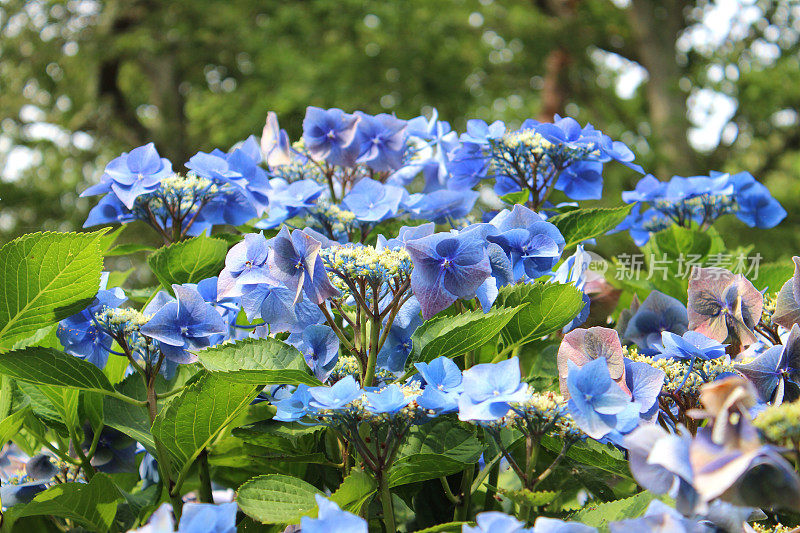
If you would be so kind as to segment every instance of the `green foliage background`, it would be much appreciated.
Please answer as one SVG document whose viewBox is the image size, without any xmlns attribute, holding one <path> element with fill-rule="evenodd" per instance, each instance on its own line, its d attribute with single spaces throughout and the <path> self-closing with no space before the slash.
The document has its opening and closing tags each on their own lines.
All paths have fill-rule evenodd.
<svg viewBox="0 0 800 533">
<path fill-rule="evenodd" d="M 632 146 L 643 166 L 660 177 L 746 170 L 765 182 L 790 213 L 778 229 L 757 234 L 733 219 L 717 225 L 726 241 L 752 245 L 769 260 L 786 257 L 800 250 L 797 174 L 800 167 L 800 137 L 795 110 L 800 100 L 797 1 L 741 3 L 734 29 L 722 41 L 692 39 L 717 2 L 678 0 L 412 0 L 381 2 L 368 0 L 250 1 L 75 0 L 70 2 L 2 0 L 0 4 L 0 208 L 0 243 L 29 231 L 79 229 L 94 200 L 77 198 L 81 190 L 98 179 L 106 162 L 122 151 L 152 140 L 177 169 L 196 151 L 227 147 L 251 134 L 259 134 L 268 110 L 275 110 L 293 138 L 298 138 L 306 105 L 392 112 L 406 119 L 437 107 L 441 116 L 462 131 L 467 118 L 500 119 L 519 124 L 526 117 L 548 118 L 558 111 L 592 124 Z M 694 150 L 687 141 L 687 102 L 704 89 L 723 93 L 738 102 L 731 123 L 738 134 L 707 153 Z M 628 99 L 616 92 L 617 73 L 597 57 L 610 55 L 643 66 L 648 77 Z M 608 165 L 603 205 L 619 205 L 619 192 L 635 183 L 637 176 L 619 165 Z M 633 250 L 626 235 L 607 241 L 604 254 Z M 21 158 L 32 163 L 21 172 L 12 172 Z"/>
</svg>

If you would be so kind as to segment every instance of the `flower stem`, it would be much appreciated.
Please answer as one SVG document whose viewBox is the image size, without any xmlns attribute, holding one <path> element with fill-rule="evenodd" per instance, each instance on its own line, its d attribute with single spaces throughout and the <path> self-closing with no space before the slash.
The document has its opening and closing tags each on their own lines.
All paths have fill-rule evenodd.
<svg viewBox="0 0 800 533">
<path fill-rule="evenodd" d="M 205 449 L 200 452 L 198 457 L 199 479 L 200 484 L 199 491 L 200 502 L 213 504 L 214 502 L 209 468 L 208 455 L 208 451 Z"/>
<path fill-rule="evenodd" d="M 470 464 L 463 471 L 459 495 L 460 501 L 458 505 L 456 506 L 454 514 L 454 521 L 459 522 L 467 521 L 471 504 L 471 489 L 474 477 L 475 470 L 475 466 Z"/>
<path fill-rule="evenodd" d="M 393 533 L 396 531 L 395 520 L 392 501 L 392 496 L 389 487 L 388 481 L 385 475 L 385 471 L 378 471 L 378 480 L 381 504 L 382 503 L 383 519 L 384 526 L 387 533 Z"/>
</svg>

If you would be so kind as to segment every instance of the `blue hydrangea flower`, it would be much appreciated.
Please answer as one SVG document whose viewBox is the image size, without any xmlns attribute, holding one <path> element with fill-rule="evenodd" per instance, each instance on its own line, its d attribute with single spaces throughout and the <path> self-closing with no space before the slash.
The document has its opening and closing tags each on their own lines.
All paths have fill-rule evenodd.
<svg viewBox="0 0 800 533">
<path fill-rule="evenodd" d="M 501 512 L 493 511 L 480 513 L 475 517 L 476 526 L 472 527 L 465 524 L 462 527 L 462 533 L 523 533 L 533 531 L 524 527 L 525 524 L 513 517 Z"/>
<path fill-rule="evenodd" d="M 413 398 L 409 398 L 405 396 L 400 388 L 396 384 L 392 384 L 376 392 L 365 392 L 365 396 L 367 400 L 366 409 L 373 413 L 383 413 L 391 415 L 395 414 L 408 405 Z"/>
<path fill-rule="evenodd" d="M 268 258 L 268 263 L 272 276 L 294 292 L 296 302 L 301 299 L 303 293 L 315 304 L 321 304 L 328 298 L 339 294 L 329 280 L 323 262 L 318 253 L 321 247 L 321 243 L 307 234 L 299 230 L 294 230 L 291 234 L 285 225 L 275 238 L 271 239 L 271 247 Z"/>
<path fill-rule="evenodd" d="M 273 402 L 277 410 L 274 419 L 279 421 L 288 422 L 296 421 L 302 418 L 309 412 L 310 404 L 312 398 L 307 385 L 300 383 L 291 395 Z"/>
<path fill-rule="evenodd" d="M 312 398 L 308 405 L 316 409 L 333 410 L 341 409 L 360 396 L 363 392 L 352 375 L 348 375 L 331 386 L 310 387 L 308 391 Z"/>
<path fill-rule="evenodd" d="M 437 224 L 444 224 L 454 220 L 464 218 L 472 209 L 479 196 L 479 192 L 468 190 L 462 190 L 440 189 L 427 194 L 417 195 L 411 195 L 406 208 L 411 212 L 411 218 L 429 220 Z"/>
<path fill-rule="evenodd" d="M 141 528 L 131 531 L 131 533 L 171 533 L 175 531 L 179 533 L 236 533 L 236 516 L 238 505 L 234 502 L 222 504 L 187 503 L 183 507 L 182 514 L 176 531 L 174 524 L 172 508 L 170 504 L 162 504 L 151 516 L 147 524 Z"/>
<path fill-rule="evenodd" d="M 369 178 L 361 178 L 342 200 L 342 205 L 354 214 L 359 221 L 366 222 L 380 222 L 395 216 L 399 213 L 401 203 L 408 194 L 404 188 L 383 184 Z"/>
<path fill-rule="evenodd" d="M 101 431 L 95 453 L 89 462 L 96 470 L 110 474 L 136 471 L 136 455 L 137 443 L 134 439 L 123 433 L 106 425 Z M 84 440 L 81 446 L 84 452 L 88 452 L 91 446 L 94 435 L 91 425 L 87 424 L 83 426 L 84 434 Z"/>
<path fill-rule="evenodd" d="M 602 163 L 594 161 L 577 161 L 569 166 L 560 173 L 555 185 L 555 189 L 563 191 L 568 197 L 574 200 L 592 200 L 601 198 L 603 188 Z"/>
<path fill-rule="evenodd" d="M 720 342 L 725 342 L 729 335 L 744 348 L 757 341 L 753 329 L 762 316 L 763 296 L 743 275 L 735 275 L 725 269 L 717 268 L 697 268 L 690 280 L 688 290 L 688 306 L 689 328 Z"/>
<path fill-rule="evenodd" d="M 421 308 L 416 298 L 412 297 L 400 308 L 386 338 L 385 342 L 378 355 L 377 366 L 393 373 L 399 373 L 403 371 L 408 357 L 412 350 L 412 335 L 423 322 L 420 314 Z"/>
<path fill-rule="evenodd" d="M 226 255 L 225 266 L 218 278 L 218 297 L 232 297 L 241 296 L 248 290 L 257 285 L 267 283 L 276 284 L 276 280 L 271 276 L 267 262 L 269 247 L 269 241 L 260 233 L 245 234 L 243 240 L 232 247 Z"/>
<path fill-rule="evenodd" d="M 653 500 L 644 515 L 640 518 L 628 519 L 610 523 L 609 528 L 611 533 L 709 533 L 716 530 L 705 523 L 686 518 L 680 513 L 659 500 Z"/>
<path fill-rule="evenodd" d="M 109 353 L 114 341 L 107 333 L 97 329 L 95 322 L 94 315 L 105 307 L 116 308 L 126 301 L 124 291 L 120 288 L 105 289 L 108 279 L 108 272 L 101 275 L 100 289 L 91 304 L 84 310 L 61 321 L 58 326 L 56 334 L 63 346 L 65 352 L 84 359 L 101 368 L 105 367 Z"/>
<path fill-rule="evenodd" d="M 780 223 L 787 215 L 786 211 L 777 200 L 773 198 L 768 188 L 755 180 L 753 176 L 746 172 L 742 172 L 729 177 L 734 186 L 737 206 L 735 215 L 743 222 L 750 227 L 767 228 L 773 227 Z"/>
<path fill-rule="evenodd" d="M 387 114 L 379 114 L 374 117 L 361 112 L 355 112 L 358 119 L 355 142 L 359 147 L 359 155 L 356 161 L 365 164 L 375 171 L 391 171 L 402 167 L 402 158 L 405 150 L 406 132 L 406 122 Z"/>
<path fill-rule="evenodd" d="M 662 344 L 657 346 L 657 358 L 669 358 L 685 360 L 690 360 L 690 365 L 692 365 L 696 359 L 709 360 L 725 356 L 725 346 L 714 340 L 709 338 L 702 334 L 695 331 L 688 331 L 681 336 L 667 331 L 662 332 Z"/>
<path fill-rule="evenodd" d="M 337 504 L 319 495 L 315 495 L 319 511 L 317 518 L 301 517 L 301 528 L 303 533 L 367 533 L 368 529 L 367 522 L 358 516 L 348 512 L 341 510 Z"/>
<path fill-rule="evenodd" d="M 782 345 L 772 346 L 758 355 L 751 361 L 736 364 L 735 368 L 751 381 L 764 401 L 770 401 L 774 404 L 779 404 L 785 401 L 794 401 L 800 398 L 800 326 L 793 325 L 788 337 Z"/>
<path fill-rule="evenodd" d="M 638 362 L 625 358 L 625 381 L 627 388 L 630 392 L 632 401 L 639 404 L 640 417 L 644 420 L 653 420 L 659 409 L 658 398 L 662 390 L 665 380 L 665 372 L 645 362 Z"/>
<path fill-rule="evenodd" d="M 624 352 L 616 331 L 608 328 L 598 327 L 594 327 L 586 329 L 580 328 L 571 331 L 564 336 L 557 354 L 557 365 L 559 373 L 560 392 L 564 398 L 568 399 L 570 394 L 567 384 L 567 379 L 570 372 L 570 362 L 580 367 L 597 358 L 604 358 L 607 362 L 607 368 L 611 377 L 623 391 L 629 392 L 627 387 L 625 374 L 626 370 Z"/>
<path fill-rule="evenodd" d="M 290 184 L 280 178 L 275 178 L 270 181 L 271 189 L 268 194 L 269 206 L 266 218 L 255 224 L 258 229 L 272 229 L 277 227 L 287 219 L 301 215 L 314 205 L 325 189 L 323 185 L 311 179 L 304 179 L 295 181 Z"/>
<path fill-rule="evenodd" d="M 640 404 L 631 401 L 631 396 L 620 388 L 611 378 L 606 359 L 601 357 L 588 362 L 581 367 L 570 361 L 567 382 L 570 398 L 568 408 L 576 423 L 586 434 L 595 439 L 600 439 L 614 432 L 622 434 L 629 432 L 635 428 L 639 422 Z"/>
<path fill-rule="evenodd" d="M 334 331 L 328 325 L 316 324 L 307 327 L 302 333 L 291 335 L 287 342 L 297 347 L 304 357 L 306 362 L 314 374 L 320 381 L 325 382 L 332 372 L 337 362 L 340 342 Z"/>
<path fill-rule="evenodd" d="M 342 110 L 334 108 L 326 110 L 309 105 L 303 123 L 303 139 L 307 150 L 314 159 L 326 161 L 332 165 L 349 167 L 354 166 L 356 158 L 360 155 L 360 146 L 355 141 L 358 123 L 358 117 L 344 113 Z"/>
<path fill-rule="evenodd" d="M 242 308 L 250 322 L 261 318 L 269 328 L 270 333 L 286 331 L 293 333 L 302 333 L 308 326 L 324 322 L 324 316 L 318 306 L 306 299 L 296 303 L 294 302 L 296 294 L 286 287 L 270 284 L 260 284 L 258 285 L 248 285 L 241 299 Z"/>
<path fill-rule="evenodd" d="M 500 121 L 496 121 L 489 125 L 485 121 L 477 119 L 471 119 L 467 121 L 466 132 L 461 134 L 460 140 L 467 143 L 482 144 L 486 144 L 491 140 L 501 138 L 506 131 L 506 127 L 504 123 Z"/>
<path fill-rule="evenodd" d="M 109 162 L 105 169 L 100 183 L 85 190 L 80 196 L 90 196 L 105 193 L 112 191 L 127 209 L 132 209 L 136 199 L 140 196 L 154 191 L 159 188 L 162 180 L 172 174 L 172 166 L 168 160 L 160 157 L 153 143 L 149 143 L 123 154 Z"/>
<path fill-rule="evenodd" d="M 692 514 L 698 499 L 697 494 L 692 485 L 694 477 L 690 461 L 689 450 L 692 440 L 687 431 L 683 430 L 679 433 L 669 433 L 656 424 L 640 426 L 624 437 L 624 447 L 628 450 L 630 469 L 638 484 L 656 494 L 673 493 L 677 486 L 676 507 L 686 514 Z"/>
<path fill-rule="evenodd" d="M 510 404 L 524 401 L 528 394 L 528 388 L 526 384 L 521 382 L 521 375 L 518 358 L 514 357 L 505 361 L 493 364 L 478 364 L 463 372 L 462 384 L 463 390 L 458 402 L 459 412 L 459 419 L 464 420 L 488 421 L 495 420 L 506 415 L 510 408 Z"/>
<path fill-rule="evenodd" d="M 425 384 L 425 388 L 433 388 L 443 392 L 452 393 L 459 393 L 463 390 L 462 383 L 463 380 L 461 371 L 452 359 L 445 357 L 437 357 L 429 363 L 419 362 L 414 365 Z"/>
<path fill-rule="evenodd" d="M 641 354 L 652 355 L 656 352 L 656 347 L 661 341 L 662 332 L 669 332 L 681 335 L 688 330 L 688 314 L 685 306 L 677 299 L 654 290 L 647 297 L 630 319 L 623 333 L 623 339 L 635 343 L 638 347 Z"/>
<path fill-rule="evenodd" d="M 159 341 L 160 347 L 167 359 L 177 363 L 192 363 L 196 358 L 187 350 L 204 348 L 210 346 L 210 338 L 216 335 L 225 335 L 228 331 L 228 325 L 212 305 L 208 305 L 195 288 L 179 285 L 172 285 L 177 299 L 163 305 L 141 329 L 141 333 Z"/>
<path fill-rule="evenodd" d="M 21 454 L 20 459 L 25 460 L 25 476 L 16 476 L 15 483 L 10 483 L 5 478 L 0 488 L 0 498 L 3 508 L 9 508 L 19 504 L 29 503 L 36 495 L 46 489 L 55 475 L 59 473 L 59 469 L 52 461 L 52 457 L 45 454 L 38 454 L 29 458 Z"/>
<path fill-rule="evenodd" d="M 482 241 L 469 234 L 459 235 L 441 233 L 407 242 L 406 247 L 414 266 L 411 277 L 411 286 L 421 306 L 423 318 L 427 319 L 447 308 L 459 298 L 469 299 L 474 297 L 478 288 L 489 277 L 491 270 L 488 255 Z"/>
<path fill-rule="evenodd" d="M 85 228 L 107 224 L 124 224 L 135 220 L 135 216 L 121 201 L 114 193 L 108 193 L 91 209 L 83 226 Z"/>
<path fill-rule="evenodd" d="M 487 236 L 488 241 L 498 244 L 508 255 L 512 263 L 515 279 L 519 280 L 527 277 L 534 279 L 549 273 L 559 260 L 565 244 L 564 238 L 554 225 L 544 220 L 542 216 L 522 205 L 515 205 L 511 211 L 503 210 L 494 217 L 490 223 L 497 228 L 497 234 Z"/>
</svg>

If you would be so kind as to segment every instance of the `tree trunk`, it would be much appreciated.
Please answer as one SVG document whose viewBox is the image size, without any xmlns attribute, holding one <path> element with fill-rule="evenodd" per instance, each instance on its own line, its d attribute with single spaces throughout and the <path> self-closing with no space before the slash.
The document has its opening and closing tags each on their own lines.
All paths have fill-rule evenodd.
<svg viewBox="0 0 800 533">
<path fill-rule="evenodd" d="M 655 172 L 663 178 L 676 174 L 689 175 L 697 172 L 695 154 L 688 143 L 687 132 L 690 125 L 687 115 L 686 94 L 679 88 L 679 82 L 684 73 L 676 58 L 676 40 L 686 24 L 684 13 L 685 3 L 681 0 L 632 0 L 629 14 L 633 35 L 640 53 L 641 64 L 647 70 L 649 78 L 646 84 L 647 102 L 652 133 L 651 137 L 654 151 L 660 156 L 656 163 Z"/>
</svg>

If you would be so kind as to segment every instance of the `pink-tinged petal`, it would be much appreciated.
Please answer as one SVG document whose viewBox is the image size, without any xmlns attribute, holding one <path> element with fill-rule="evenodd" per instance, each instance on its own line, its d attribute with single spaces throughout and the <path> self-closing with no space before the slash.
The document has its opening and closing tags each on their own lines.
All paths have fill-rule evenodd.
<svg viewBox="0 0 800 533">
<path fill-rule="evenodd" d="M 607 360 L 610 377 L 630 396 L 631 394 L 626 384 L 625 376 L 624 353 L 617 331 L 611 329 L 598 326 L 586 329 L 575 329 L 566 334 L 559 348 L 557 356 L 557 364 L 559 375 L 559 382 L 561 393 L 566 399 L 570 398 L 566 381 L 569 370 L 569 360 L 580 367 L 592 360 L 603 357 Z"/>
</svg>

